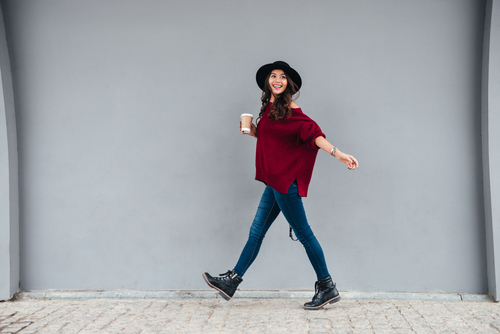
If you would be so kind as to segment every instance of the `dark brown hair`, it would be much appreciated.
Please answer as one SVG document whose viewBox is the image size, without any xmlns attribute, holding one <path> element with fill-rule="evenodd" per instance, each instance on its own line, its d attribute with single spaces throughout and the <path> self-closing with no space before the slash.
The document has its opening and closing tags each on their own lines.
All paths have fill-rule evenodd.
<svg viewBox="0 0 500 334">
<path fill-rule="evenodd" d="M 284 92 L 278 96 L 276 96 L 270 112 L 268 117 L 277 120 L 290 117 L 292 113 L 291 102 L 299 96 L 299 88 L 285 72 L 285 74 L 287 81 L 287 86 Z M 266 78 L 263 92 L 261 97 L 262 105 L 257 122 L 258 122 L 263 115 L 270 101 L 272 94 L 271 89 L 269 85 L 269 80 L 271 73 L 269 73 Z M 296 95 L 294 99 L 293 96 Z"/>
</svg>

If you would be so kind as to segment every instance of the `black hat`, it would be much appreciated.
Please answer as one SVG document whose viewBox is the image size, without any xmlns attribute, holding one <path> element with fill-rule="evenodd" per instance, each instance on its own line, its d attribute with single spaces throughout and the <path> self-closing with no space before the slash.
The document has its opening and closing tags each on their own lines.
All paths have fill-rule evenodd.
<svg viewBox="0 0 500 334">
<path fill-rule="evenodd" d="M 277 69 L 283 70 L 291 79 L 297 86 L 300 89 L 302 82 L 300 75 L 284 61 L 274 61 L 276 62 L 264 65 L 260 67 L 256 74 L 256 80 L 259 87 L 264 90 L 265 85 L 265 81 L 269 73 L 274 70 Z"/>
</svg>

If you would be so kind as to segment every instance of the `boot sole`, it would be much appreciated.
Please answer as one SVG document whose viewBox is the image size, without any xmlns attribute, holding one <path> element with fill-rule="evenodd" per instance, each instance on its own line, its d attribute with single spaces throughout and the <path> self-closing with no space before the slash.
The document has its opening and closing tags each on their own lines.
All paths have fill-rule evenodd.
<svg viewBox="0 0 500 334">
<path fill-rule="evenodd" d="M 304 306 L 304 309 L 311 310 L 318 310 L 325 306 L 325 305 L 329 303 L 330 304 L 336 303 L 336 302 L 340 301 L 341 298 L 339 294 L 338 296 L 331 299 L 318 306 L 314 307 L 310 307 Z"/>
<path fill-rule="evenodd" d="M 207 284 L 212 288 L 218 291 L 222 298 L 228 301 L 232 298 L 229 296 L 223 291 L 210 283 L 205 274 L 206 273 L 202 273 L 203 277 Z"/>
</svg>

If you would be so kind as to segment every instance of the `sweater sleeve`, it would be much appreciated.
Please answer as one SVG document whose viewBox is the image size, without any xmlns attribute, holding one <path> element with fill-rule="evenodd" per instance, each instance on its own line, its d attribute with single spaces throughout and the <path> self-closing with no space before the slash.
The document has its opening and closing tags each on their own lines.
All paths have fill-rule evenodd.
<svg viewBox="0 0 500 334">
<path fill-rule="evenodd" d="M 300 140 L 307 144 L 310 148 L 317 149 L 319 148 L 315 145 L 315 140 L 316 138 L 321 136 L 326 138 L 325 134 L 321 131 L 320 127 L 312 120 L 307 120 L 309 121 L 304 121 L 304 122 L 300 128 L 299 133 Z"/>
</svg>

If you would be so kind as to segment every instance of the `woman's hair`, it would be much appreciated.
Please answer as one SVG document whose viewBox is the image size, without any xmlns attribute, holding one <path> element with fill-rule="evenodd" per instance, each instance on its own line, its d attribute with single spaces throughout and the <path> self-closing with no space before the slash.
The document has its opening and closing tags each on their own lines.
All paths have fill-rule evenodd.
<svg viewBox="0 0 500 334">
<path fill-rule="evenodd" d="M 291 103 L 294 99 L 294 95 L 297 94 L 296 99 L 299 95 L 299 88 L 285 72 L 285 74 L 287 81 L 287 87 L 283 93 L 276 97 L 271 110 L 268 117 L 277 120 L 290 117 L 292 113 Z M 269 73 L 266 78 L 262 95 L 261 99 L 262 105 L 257 122 L 258 122 L 263 115 L 270 101 L 271 95 L 272 97 L 272 92 L 269 84 L 269 80 L 271 73 Z"/>
</svg>

